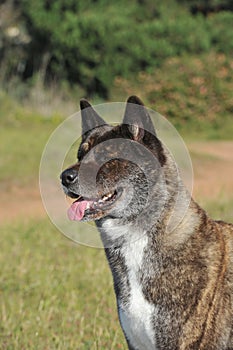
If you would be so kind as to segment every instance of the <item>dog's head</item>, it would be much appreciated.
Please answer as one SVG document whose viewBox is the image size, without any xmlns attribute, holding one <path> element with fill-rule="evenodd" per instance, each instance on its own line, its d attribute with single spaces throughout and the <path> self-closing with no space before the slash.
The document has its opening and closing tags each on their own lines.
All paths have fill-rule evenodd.
<svg viewBox="0 0 233 350">
<path fill-rule="evenodd" d="M 131 96 L 127 102 L 122 124 L 113 126 L 106 123 L 86 100 L 81 100 L 82 126 L 82 140 L 78 152 L 78 162 L 62 172 L 61 180 L 65 193 L 74 200 L 68 212 L 70 219 L 79 221 L 98 220 L 105 217 L 118 218 L 131 218 L 139 215 L 148 201 L 150 189 L 160 178 L 163 167 L 166 163 L 166 156 L 162 145 L 157 137 L 150 117 L 148 112 L 137 96 Z"/>
</svg>

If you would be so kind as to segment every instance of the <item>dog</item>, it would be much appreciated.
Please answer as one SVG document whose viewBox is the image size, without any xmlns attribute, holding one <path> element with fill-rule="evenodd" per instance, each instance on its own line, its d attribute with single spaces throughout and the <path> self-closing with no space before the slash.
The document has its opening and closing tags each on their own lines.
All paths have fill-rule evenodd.
<svg viewBox="0 0 233 350">
<path fill-rule="evenodd" d="M 130 96 L 127 102 L 122 124 L 111 126 L 101 118 L 87 100 L 83 99 L 80 103 L 82 118 L 82 139 L 78 152 L 78 161 L 61 173 L 61 181 L 65 194 L 75 199 L 68 212 L 70 220 L 85 221 L 94 220 L 104 245 L 106 255 L 112 274 L 120 323 L 128 345 L 129 350 L 233 350 L 233 225 L 220 221 L 214 221 L 207 214 L 189 195 L 178 172 L 174 159 L 166 148 L 158 138 L 148 111 L 138 97 Z M 168 230 L 169 222 L 178 215 L 180 219 Z M 174 207 L 179 194 L 180 207 L 174 214 Z"/>
</svg>

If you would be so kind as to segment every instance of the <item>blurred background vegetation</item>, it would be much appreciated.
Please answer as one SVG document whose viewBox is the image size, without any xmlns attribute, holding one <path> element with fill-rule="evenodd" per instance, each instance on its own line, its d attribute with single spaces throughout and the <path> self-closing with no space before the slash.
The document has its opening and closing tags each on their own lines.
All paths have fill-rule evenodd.
<svg viewBox="0 0 233 350">
<path fill-rule="evenodd" d="M 44 114 L 55 113 L 70 113 L 76 109 L 79 97 L 87 97 L 96 102 L 109 101 L 124 101 L 127 95 L 134 93 L 142 97 L 146 104 L 168 117 L 179 128 L 190 131 L 190 124 L 192 130 L 199 133 L 209 127 L 208 138 L 229 137 L 233 131 L 231 117 L 233 110 L 233 59 L 233 4 L 231 0 L 133 0 L 126 3 L 122 0 L 116 2 L 104 0 L 1 0 L 0 5 L 0 87 L 10 96 L 37 109 Z"/>
</svg>

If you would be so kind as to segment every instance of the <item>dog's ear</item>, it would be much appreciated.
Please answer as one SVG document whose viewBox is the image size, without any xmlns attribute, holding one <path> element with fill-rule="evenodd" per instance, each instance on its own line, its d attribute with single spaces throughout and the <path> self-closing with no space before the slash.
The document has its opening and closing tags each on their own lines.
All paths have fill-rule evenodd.
<svg viewBox="0 0 233 350">
<path fill-rule="evenodd" d="M 87 132 L 99 126 L 108 124 L 98 115 L 98 114 L 91 105 L 86 99 L 81 99 L 80 102 L 81 113 L 82 121 L 82 131 L 83 135 Z"/>
<path fill-rule="evenodd" d="M 134 140 L 139 141 L 143 139 L 146 130 L 147 131 L 154 135 L 156 135 L 154 127 L 152 121 L 148 112 L 141 100 L 136 96 L 130 96 L 127 101 L 127 103 L 123 120 L 123 125 L 125 125 L 132 136 Z"/>
</svg>

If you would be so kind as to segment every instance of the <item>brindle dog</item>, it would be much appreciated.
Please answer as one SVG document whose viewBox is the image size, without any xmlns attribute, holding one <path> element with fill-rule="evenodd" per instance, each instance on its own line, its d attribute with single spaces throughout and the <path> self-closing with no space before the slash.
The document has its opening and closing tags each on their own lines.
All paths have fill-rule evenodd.
<svg viewBox="0 0 233 350">
<path fill-rule="evenodd" d="M 86 100 L 81 100 L 83 131 L 82 141 L 78 151 L 78 162 L 64 171 L 61 176 L 62 183 L 65 193 L 72 198 L 76 199 L 69 210 L 70 219 L 83 221 L 94 220 L 104 243 L 106 255 L 112 272 L 120 322 L 130 350 L 233 350 L 233 225 L 213 220 L 190 198 L 180 177 L 173 159 L 156 135 L 149 113 L 136 96 L 131 96 L 127 102 L 123 123 L 116 126 L 108 125 L 97 113 Z M 186 211 L 171 231 L 167 229 L 169 221 L 174 214 L 174 206 L 179 193 L 182 213 L 182 203 L 188 203 Z"/>
</svg>

